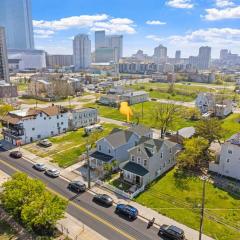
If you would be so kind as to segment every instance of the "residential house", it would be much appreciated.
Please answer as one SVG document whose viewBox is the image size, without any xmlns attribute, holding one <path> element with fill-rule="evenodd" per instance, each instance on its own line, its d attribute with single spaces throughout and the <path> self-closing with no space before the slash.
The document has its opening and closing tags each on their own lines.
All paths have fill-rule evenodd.
<svg viewBox="0 0 240 240">
<path fill-rule="evenodd" d="M 54 92 L 53 85 L 50 81 L 43 79 L 39 79 L 35 80 L 31 80 L 28 85 L 28 95 L 40 98 L 50 98 L 50 99 L 54 98 Z"/>
<path fill-rule="evenodd" d="M 123 98 L 122 100 L 119 95 L 112 94 L 108 94 L 106 95 L 102 95 L 98 101 L 100 104 L 113 107 L 119 107 L 121 102 L 122 102 Z"/>
<path fill-rule="evenodd" d="M 132 91 L 134 92 L 130 92 L 122 94 L 121 97 L 122 101 L 126 101 L 130 104 L 128 105 L 132 105 L 145 102 L 149 100 L 149 94 L 147 92 L 143 91 Z"/>
<path fill-rule="evenodd" d="M 124 180 L 131 183 L 135 185 L 141 186 L 145 185 L 149 183 L 166 172 L 173 167 L 176 163 L 176 154 L 178 150 L 177 144 L 168 140 L 158 139 L 154 139 L 142 137 L 137 145 L 132 148 L 128 150 L 129 156 L 129 161 L 124 165 L 122 169 L 123 171 L 122 176 Z"/>
<path fill-rule="evenodd" d="M 196 106 L 200 111 L 203 114 L 208 112 L 212 112 L 214 111 L 215 103 L 215 99 L 213 94 L 204 92 L 200 92 L 202 93 L 199 93 L 197 97 L 195 102 Z"/>
<path fill-rule="evenodd" d="M 238 133 L 234 135 L 224 143 L 221 146 L 220 154 L 217 157 L 215 162 L 211 162 L 209 165 L 209 170 L 228 177 L 234 178 L 238 180 L 240 180 L 240 133 Z"/>
<path fill-rule="evenodd" d="M 211 93 L 199 93 L 196 99 L 196 101 L 195 103 L 197 107 L 204 116 L 207 114 L 212 114 L 217 117 L 222 118 L 226 117 L 227 116 L 232 113 L 233 109 L 233 104 L 232 100 L 228 99 L 223 99 L 223 96 L 214 95 Z"/>
<path fill-rule="evenodd" d="M 189 139 L 193 137 L 195 133 L 196 132 L 194 127 L 187 127 L 183 128 L 179 130 L 175 133 L 169 136 L 168 139 L 169 140 L 173 142 L 175 142 L 182 145 L 185 139 Z"/>
<path fill-rule="evenodd" d="M 71 129 L 75 129 L 79 128 L 84 127 L 95 124 L 98 122 L 98 118 L 97 116 L 98 114 L 97 109 L 93 108 L 83 108 L 79 109 L 74 109 L 70 111 L 69 116 L 69 128 Z"/>
<path fill-rule="evenodd" d="M 1 121 L 3 126 L 2 133 L 5 140 L 15 145 L 20 145 L 33 142 L 42 139 L 52 136 L 60 134 L 67 131 L 68 127 L 68 111 L 61 106 L 54 105 L 44 108 L 31 108 L 24 110 L 20 110 L 12 111 L 3 117 Z"/>
<path fill-rule="evenodd" d="M 128 160 L 128 150 L 133 147 L 137 145 L 141 137 L 152 137 L 153 133 L 151 129 L 145 127 L 140 125 L 136 125 L 126 130 L 114 129 L 108 136 L 101 139 L 96 142 L 96 149 L 91 155 L 90 153 L 91 161 L 91 166 L 94 167 L 102 166 L 104 163 L 108 163 L 113 161 L 114 160 L 118 161 L 119 164 L 127 160 Z"/>
</svg>

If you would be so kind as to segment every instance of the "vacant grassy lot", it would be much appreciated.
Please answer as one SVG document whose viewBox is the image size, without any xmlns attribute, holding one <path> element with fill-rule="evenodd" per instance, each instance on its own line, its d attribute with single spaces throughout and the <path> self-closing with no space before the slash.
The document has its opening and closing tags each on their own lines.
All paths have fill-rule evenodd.
<svg viewBox="0 0 240 240">
<path fill-rule="evenodd" d="M 195 176 L 181 174 L 177 174 L 176 170 L 173 170 L 168 173 L 163 178 L 158 180 L 151 185 L 150 188 L 140 195 L 135 199 L 137 202 L 155 210 L 188 226 L 198 230 L 200 221 L 200 211 L 199 206 L 201 206 L 202 186 L 202 181 Z M 231 227 L 236 227 L 240 229 L 240 199 L 214 187 L 211 183 L 206 183 L 206 208 L 204 222 L 204 233 L 216 239 L 223 240 L 240 240 L 240 232 Z M 224 223 L 222 224 L 212 220 L 213 218 Z"/>
<path fill-rule="evenodd" d="M 12 239 L 13 240 L 18 238 L 16 237 L 14 232 L 9 225 L 5 222 L 1 220 L 0 221 L 0 240 L 8 240 Z"/>
<path fill-rule="evenodd" d="M 157 126 L 154 117 L 154 112 L 157 106 L 162 104 L 161 103 L 155 102 L 145 102 L 143 105 L 143 120 L 141 117 L 140 122 L 140 123 L 153 128 L 157 128 Z M 121 121 L 125 121 L 126 117 L 120 114 L 119 110 L 115 108 L 100 105 L 96 104 L 88 104 L 85 106 L 89 106 L 97 108 L 99 112 L 100 116 L 107 117 L 105 118 L 110 118 Z M 184 114 L 181 114 L 177 120 L 173 123 L 172 130 L 176 130 L 189 126 L 194 126 L 196 123 L 196 121 L 192 121 L 184 117 L 185 115 L 186 117 L 186 111 L 189 109 L 185 107 L 186 108 L 181 108 L 184 110 Z M 142 111 L 142 104 L 138 104 L 131 106 L 131 109 L 135 112 L 136 112 L 141 115 Z M 132 120 L 134 121 L 134 117 Z"/>
<path fill-rule="evenodd" d="M 240 114 L 232 114 L 223 120 L 222 121 L 222 126 L 225 130 L 226 131 L 225 135 L 225 139 L 229 138 L 230 137 L 234 134 L 240 132 Z"/>
<path fill-rule="evenodd" d="M 44 148 L 40 147 L 35 143 L 24 146 L 24 148 L 33 153 L 41 157 L 51 157 L 53 162 L 57 162 L 60 167 L 67 167 L 79 161 L 80 160 L 79 156 L 86 151 L 86 146 L 87 141 L 95 143 L 94 142 L 110 133 L 112 129 L 119 126 L 112 124 L 103 124 L 104 130 L 99 133 L 90 135 L 88 138 L 84 133 L 84 129 L 82 128 L 77 131 L 68 132 L 59 136 L 48 138 L 53 144 L 53 146 L 49 148 Z"/>
</svg>

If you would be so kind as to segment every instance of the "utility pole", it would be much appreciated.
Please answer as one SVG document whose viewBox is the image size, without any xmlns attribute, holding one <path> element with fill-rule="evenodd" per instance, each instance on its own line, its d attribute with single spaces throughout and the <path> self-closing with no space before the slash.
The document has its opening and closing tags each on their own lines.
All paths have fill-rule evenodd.
<svg viewBox="0 0 240 240">
<path fill-rule="evenodd" d="M 205 175 L 203 178 L 203 187 L 202 196 L 202 200 L 201 215 L 200 223 L 199 236 L 199 240 L 202 240 L 203 224 L 204 216 L 205 200 L 205 194 L 206 182 L 207 178 Z"/>
<path fill-rule="evenodd" d="M 89 151 L 91 147 L 92 146 L 88 144 L 86 145 L 87 151 L 87 158 L 88 172 L 88 189 L 92 188 L 91 187 L 91 179 L 90 166 Z"/>
<path fill-rule="evenodd" d="M 142 101 L 142 122 L 143 120 L 143 113 L 144 115 L 143 105 L 144 103 Z"/>
</svg>

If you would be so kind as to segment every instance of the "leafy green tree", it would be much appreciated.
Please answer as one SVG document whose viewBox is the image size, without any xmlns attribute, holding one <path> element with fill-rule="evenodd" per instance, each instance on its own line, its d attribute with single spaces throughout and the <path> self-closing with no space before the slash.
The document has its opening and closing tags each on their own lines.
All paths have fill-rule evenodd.
<svg viewBox="0 0 240 240">
<path fill-rule="evenodd" d="M 208 141 L 205 139 L 201 137 L 198 137 L 194 138 L 188 139 L 184 141 L 184 150 L 179 154 L 177 158 L 178 166 L 181 168 L 194 169 L 198 168 L 198 169 L 205 165 L 208 161 L 208 156 L 207 152 L 208 146 Z"/>
<path fill-rule="evenodd" d="M 67 202 L 59 197 L 54 195 L 46 190 L 46 186 L 40 181 L 36 179 L 29 178 L 26 174 L 22 173 L 15 173 L 11 179 L 3 184 L 3 190 L 0 196 L 0 199 L 4 208 L 7 210 L 27 226 L 31 230 L 37 231 L 42 233 L 47 232 L 54 227 L 56 221 L 63 217 L 67 204 Z"/>
<path fill-rule="evenodd" d="M 216 140 L 220 142 L 220 140 L 224 137 L 225 131 L 222 127 L 221 125 L 221 121 L 219 119 L 215 118 L 205 118 L 201 120 L 200 120 L 196 127 L 196 135 L 204 138 L 208 140 L 209 145 L 209 147 L 211 143 Z"/>
<path fill-rule="evenodd" d="M 155 120 L 155 126 L 161 130 L 161 138 L 163 139 L 167 131 L 173 126 L 175 122 L 179 117 L 181 113 L 180 108 L 180 107 L 174 104 L 166 103 L 168 104 L 159 104 L 157 108 L 153 111 L 153 117 Z"/>
<path fill-rule="evenodd" d="M 64 213 L 66 206 L 66 201 L 54 195 L 47 191 L 46 190 L 43 194 L 29 204 L 24 206 L 21 213 L 21 218 L 24 224 L 30 229 L 34 229 L 38 231 L 40 231 L 43 229 L 47 232 L 52 229 L 52 227 L 56 225 L 57 220 L 62 218 L 64 217 Z"/>
<path fill-rule="evenodd" d="M 8 113 L 8 112 L 13 110 L 13 107 L 11 105 L 7 104 L 2 104 L 4 105 L 0 105 L 0 118 L 1 118 Z"/>
</svg>

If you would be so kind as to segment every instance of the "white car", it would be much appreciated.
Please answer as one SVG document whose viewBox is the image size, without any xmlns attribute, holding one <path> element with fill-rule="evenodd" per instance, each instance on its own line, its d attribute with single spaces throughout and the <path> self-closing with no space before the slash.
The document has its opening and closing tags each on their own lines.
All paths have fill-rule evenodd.
<svg viewBox="0 0 240 240">
<path fill-rule="evenodd" d="M 51 177 L 56 177 L 60 176 L 60 171 L 56 169 L 49 169 L 45 171 L 46 174 Z"/>
</svg>

